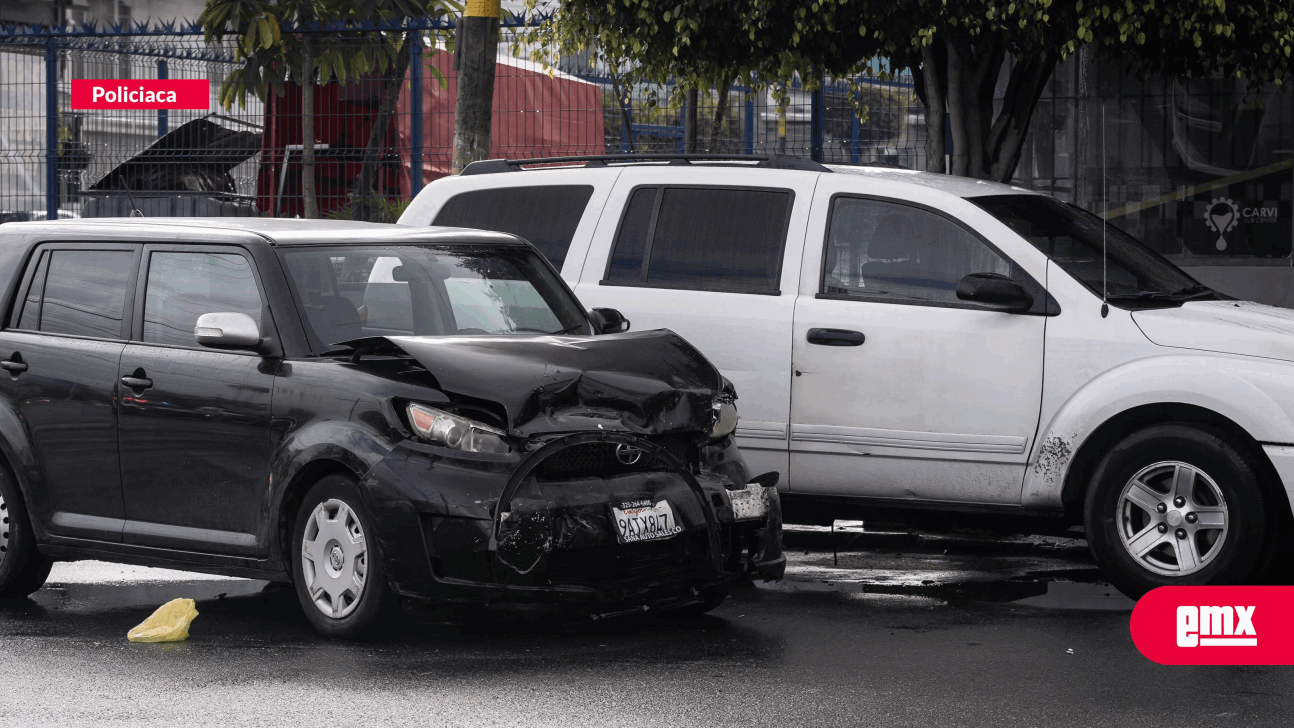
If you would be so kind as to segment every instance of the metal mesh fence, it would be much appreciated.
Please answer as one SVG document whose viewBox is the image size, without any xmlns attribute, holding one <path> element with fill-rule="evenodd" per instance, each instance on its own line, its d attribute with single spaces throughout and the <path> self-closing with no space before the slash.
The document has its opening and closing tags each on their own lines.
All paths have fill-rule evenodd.
<svg viewBox="0 0 1294 728">
<path fill-rule="evenodd" d="M 0 28 L 0 220 L 128 215 L 133 207 L 148 215 L 302 215 L 300 88 L 289 80 L 285 93 L 225 109 L 217 101 L 221 83 L 239 66 L 229 45 L 205 43 L 198 27 L 101 29 L 82 27 L 59 30 Z M 395 80 L 393 68 L 378 69 L 362 79 L 315 86 L 316 189 L 321 215 L 348 217 L 355 185 L 366 165 L 384 202 L 377 216 L 392 219 L 421 186 L 451 172 L 456 77 L 446 41 L 453 25 L 431 20 L 411 25 L 417 36 L 395 109 L 375 135 L 382 97 Z M 520 22 L 502 28 L 497 66 L 492 156 L 518 158 L 625 152 L 683 152 L 685 106 L 668 104 L 669 89 L 623 88 L 614 75 L 579 58 L 558 59 L 551 74 L 543 65 L 511 56 Z M 825 162 L 886 161 L 915 167 L 924 164 L 924 124 L 908 78 L 862 86 L 867 118 L 856 116 L 846 84 L 828 84 L 822 94 L 821 154 Z M 722 98 L 716 89 L 700 96 L 697 109 L 699 150 L 728 153 L 779 153 L 811 157 L 813 150 L 812 95 L 797 87 L 788 89 L 790 104 L 780 111 L 770 94 L 735 84 Z M 131 80 L 164 78 L 209 79 L 212 97 L 209 111 L 73 110 L 70 104 L 71 79 Z M 358 45 L 372 39 L 354 32 L 352 41 L 330 35 L 329 43 Z M 409 31 L 408 27 L 380 31 L 391 37 Z"/>
</svg>

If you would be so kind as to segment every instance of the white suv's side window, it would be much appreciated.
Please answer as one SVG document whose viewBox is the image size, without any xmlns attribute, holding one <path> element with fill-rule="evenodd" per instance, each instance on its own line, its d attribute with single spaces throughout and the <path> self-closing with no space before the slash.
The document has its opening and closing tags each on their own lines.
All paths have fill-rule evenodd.
<svg viewBox="0 0 1294 728">
<path fill-rule="evenodd" d="M 956 298 L 957 282 L 970 273 L 994 273 L 1007 276 L 1012 275 L 1011 263 L 963 228 L 942 216 L 921 208 L 898 203 L 869 199 L 839 197 L 834 199 L 824 263 L 822 294 L 964 304 Z"/>
</svg>

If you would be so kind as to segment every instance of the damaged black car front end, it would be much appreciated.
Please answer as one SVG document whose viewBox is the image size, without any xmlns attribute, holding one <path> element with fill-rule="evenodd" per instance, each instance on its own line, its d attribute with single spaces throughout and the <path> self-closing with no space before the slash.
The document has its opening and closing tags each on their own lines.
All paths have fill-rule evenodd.
<svg viewBox="0 0 1294 728">
<path fill-rule="evenodd" d="M 732 388 L 698 351 L 669 331 L 591 337 L 394 337 L 350 343 L 380 354 L 403 354 L 418 363 L 451 400 L 445 403 L 406 401 L 393 405 L 410 434 L 361 481 L 372 500 L 391 584 L 400 594 L 436 602 L 550 601 L 599 615 L 711 603 L 743 581 L 780 579 L 784 569 L 780 540 L 780 507 L 773 474 L 753 479 L 731 437 L 737 419 Z"/>
<path fill-rule="evenodd" d="M 373 425 L 349 437 L 348 451 L 370 431 L 383 432 L 373 446 L 390 448 L 379 458 L 368 458 L 358 489 L 371 516 L 387 583 L 401 597 L 438 604 L 525 601 L 553 602 L 597 616 L 651 610 L 712 608 L 738 584 L 781 578 L 784 570 L 776 473 L 751 474 L 733 440 L 738 413 L 734 388 L 696 348 L 669 330 L 624 333 L 627 323 L 613 311 L 586 313 L 550 265 L 522 240 L 495 235 L 489 245 L 382 245 L 291 248 L 282 256 L 314 345 L 325 350 L 316 362 L 294 365 L 293 392 L 355 387 L 363 393 L 344 418 Z M 313 404 L 287 439 L 303 452 L 336 434 L 310 434 L 344 417 Z"/>
</svg>

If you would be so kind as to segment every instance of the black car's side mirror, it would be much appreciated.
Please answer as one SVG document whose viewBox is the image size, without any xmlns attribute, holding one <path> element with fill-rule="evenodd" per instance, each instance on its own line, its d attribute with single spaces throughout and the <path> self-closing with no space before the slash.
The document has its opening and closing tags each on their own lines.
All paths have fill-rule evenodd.
<svg viewBox="0 0 1294 728">
<path fill-rule="evenodd" d="M 609 308 L 595 308 L 590 310 L 590 317 L 600 334 L 622 333 L 630 330 L 630 321 L 621 314 L 618 310 Z"/>
<path fill-rule="evenodd" d="M 1026 311 L 1033 306 L 1033 297 L 1016 281 L 1009 277 L 994 273 L 972 273 L 962 278 L 957 285 L 956 294 L 958 299 L 978 303 L 994 310 L 1013 313 Z"/>
</svg>

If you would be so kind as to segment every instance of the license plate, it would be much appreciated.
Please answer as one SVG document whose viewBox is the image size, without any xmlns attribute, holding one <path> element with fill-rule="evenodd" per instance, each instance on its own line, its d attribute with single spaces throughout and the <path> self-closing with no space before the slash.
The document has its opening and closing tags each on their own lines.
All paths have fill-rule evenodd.
<svg viewBox="0 0 1294 728">
<path fill-rule="evenodd" d="M 666 499 L 653 503 L 648 500 L 626 502 L 611 506 L 614 525 L 616 529 L 618 541 L 623 544 L 628 543 L 665 539 L 682 532 L 683 528 L 678 523 L 672 508 Z"/>
</svg>

